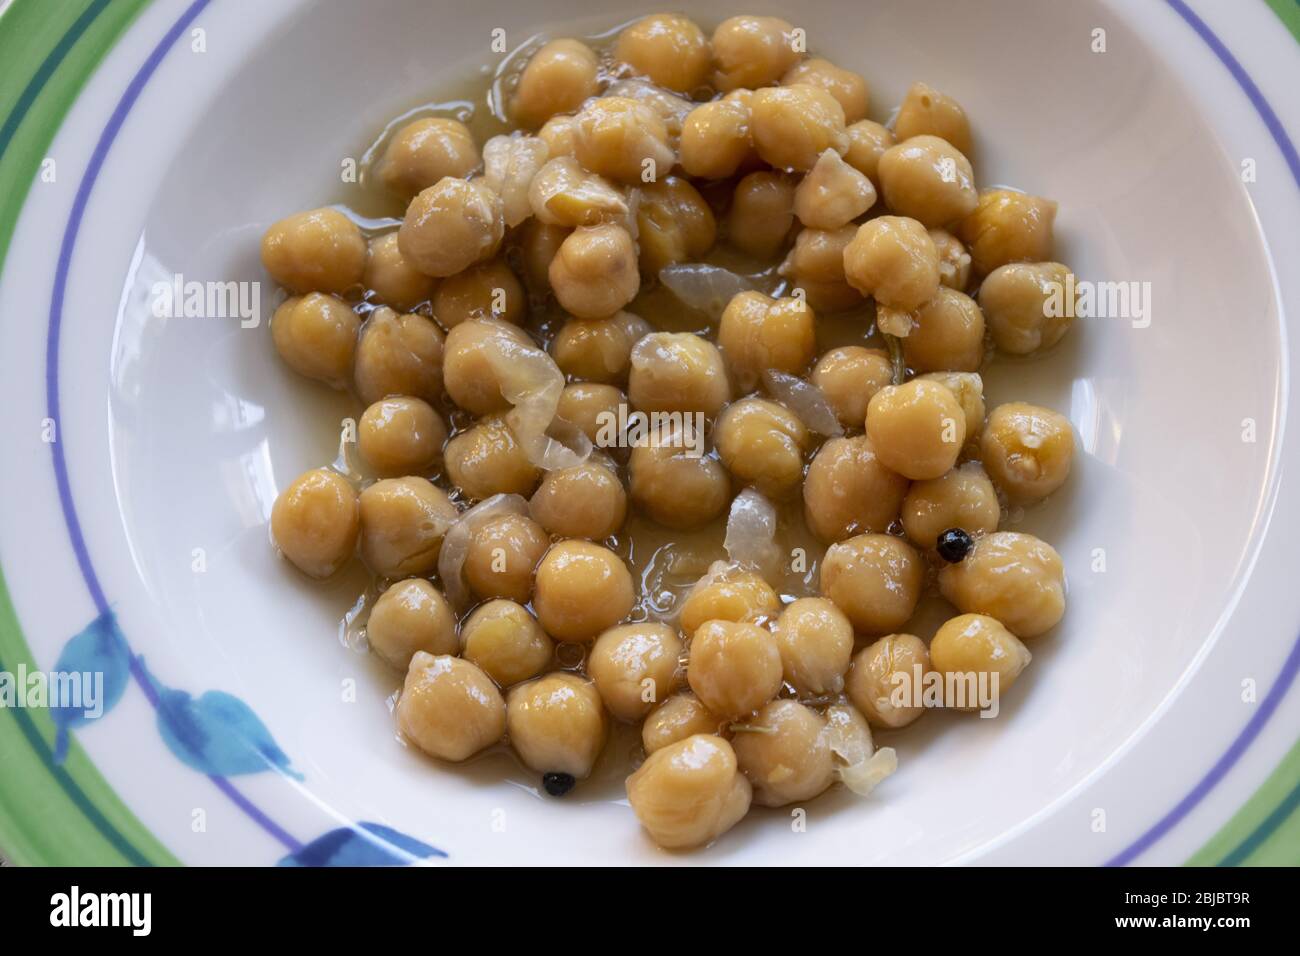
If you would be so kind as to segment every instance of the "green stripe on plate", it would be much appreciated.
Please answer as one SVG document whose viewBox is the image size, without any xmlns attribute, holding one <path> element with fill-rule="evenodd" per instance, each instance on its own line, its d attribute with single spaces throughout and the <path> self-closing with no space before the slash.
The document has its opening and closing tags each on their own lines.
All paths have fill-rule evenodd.
<svg viewBox="0 0 1300 956">
<path fill-rule="evenodd" d="M 1266 0 L 1268 5 L 1297 40 L 1300 41 L 1300 0 Z"/>
<path fill-rule="evenodd" d="M 1264 783 L 1247 802 L 1186 864 L 1192 866 L 1235 865 L 1300 866 L 1300 742 L 1298 742 Z"/>
</svg>

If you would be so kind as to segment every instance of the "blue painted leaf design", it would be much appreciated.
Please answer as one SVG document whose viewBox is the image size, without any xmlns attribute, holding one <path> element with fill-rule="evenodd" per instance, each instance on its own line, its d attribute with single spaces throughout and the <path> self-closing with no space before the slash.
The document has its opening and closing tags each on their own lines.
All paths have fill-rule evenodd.
<svg viewBox="0 0 1300 956">
<path fill-rule="evenodd" d="M 53 669 L 56 675 L 80 675 L 81 699 L 70 701 L 51 695 L 50 714 L 56 726 L 54 757 L 56 763 L 63 763 L 67 756 L 70 731 L 102 716 L 114 707 L 122 697 L 130 678 L 131 657 L 129 648 L 112 611 L 106 611 L 66 643 Z"/>
<path fill-rule="evenodd" d="M 283 867 L 356 867 L 405 866 L 433 857 L 445 858 L 447 853 L 382 824 L 362 822 L 353 827 L 334 829 L 307 844 L 297 851 L 281 859 L 277 865 Z"/>
<path fill-rule="evenodd" d="M 290 760 L 275 742 L 269 731 L 248 705 L 233 695 L 219 691 L 208 691 L 196 699 L 187 692 L 166 687 L 149 672 L 140 657 L 140 665 L 157 698 L 156 717 L 158 729 L 166 745 L 182 762 L 203 773 L 218 776 L 232 776 L 276 770 L 296 779 L 303 778 L 290 767 Z"/>
</svg>

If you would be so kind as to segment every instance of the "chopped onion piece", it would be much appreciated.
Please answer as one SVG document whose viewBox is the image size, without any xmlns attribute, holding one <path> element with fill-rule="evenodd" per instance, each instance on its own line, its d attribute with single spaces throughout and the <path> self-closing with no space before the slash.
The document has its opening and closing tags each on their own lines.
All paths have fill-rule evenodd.
<svg viewBox="0 0 1300 956">
<path fill-rule="evenodd" d="M 841 768 L 838 772 L 839 778 L 849 790 L 860 796 L 868 796 L 879 783 L 896 771 L 898 765 L 896 752 L 893 748 L 885 747 L 876 752 L 873 756 L 864 761 Z"/>
<path fill-rule="evenodd" d="M 780 563 L 780 553 L 775 541 L 777 529 L 777 515 L 774 505 L 759 492 L 748 487 L 733 500 L 726 527 L 724 546 L 730 560 L 734 565 L 758 571 L 765 577 L 772 577 Z"/>
<path fill-rule="evenodd" d="M 721 267 L 700 263 L 676 263 L 663 267 L 659 273 L 660 281 L 686 305 L 709 315 L 711 319 L 717 320 L 733 298 L 738 294 L 756 289 L 755 284 L 749 279 Z"/>
<path fill-rule="evenodd" d="M 513 134 L 494 136 L 486 141 L 482 151 L 485 182 L 500 195 L 504 206 L 504 221 L 508 227 L 514 227 L 533 214 L 529 198 L 529 189 L 533 179 L 547 161 L 549 149 L 545 141 L 535 136 Z"/>
<path fill-rule="evenodd" d="M 870 728 L 865 719 L 853 706 L 838 703 L 825 711 L 826 727 L 823 733 L 832 752 L 839 762 L 834 771 L 848 789 L 861 796 L 869 795 L 877 784 L 897 770 L 897 754 L 891 747 L 875 751 Z"/>
<path fill-rule="evenodd" d="M 764 385 L 774 398 L 794 412 L 808 429 L 824 436 L 841 436 L 844 430 L 823 392 L 819 387 L 797 376 L 767 368 L 762 374 Z"/>
<path fill-rule="evenodd" d="M 452 524 L 444 536 L 438 562 L 438 572 L 445 596 L 454 607 L 460 608 L 466 605 L 469 595 L 461 572 L 474 533 L 488 521 L 502 514 L 528 515 L 528 503 L 523 497 L 515 494 L 498 494 L 483 500 L 462 514 Z"/>
</svg>

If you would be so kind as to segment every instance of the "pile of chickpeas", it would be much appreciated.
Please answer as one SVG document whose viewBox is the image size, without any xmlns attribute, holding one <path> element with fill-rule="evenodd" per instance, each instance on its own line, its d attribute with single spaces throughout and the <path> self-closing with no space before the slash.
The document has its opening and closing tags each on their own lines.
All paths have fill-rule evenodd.
<svg viewBox="0 0 1300 956">
<path fill-rule="evenodd" d="M 272 224 L 261 243 L 264 267 L 288 293 L 270 325 L 276 351 L 294 372 L 357 396 L 356 469 L 330 465 L 303 473 L 281 492 L 270 517 L 275 545 L 305 575 L 327 579 L 359 555 L 379 589 L 364 628 L 369 648 L 406 678 L 394 712 L 402 736 L 428 755 L 451 763 L 505 745 L 559 797 L 590 776 L 615 722 L 640 723 L 644 756 L 625 784 L 630 805 L 652 840 L 667 848 L 704 846 L 759 806 L 806 802 L 881 754 L 870 734 L 910 725 L 926 708 L 897 705 L 899 675 L 997 675 L 1005 693 L 1031 660 L 1026 644 L 1053 629 L 1065 611 L 1063 560 L 1038 537 L 1001 529 L 1010 511 L 1044 499 L 1067 481 L 1075 443 L 1066 417 L 1020 401 L 985 410 L 981 373 L 994 353 L 1027 356 L 1055 346 L 1071 323 L 1046 305 L 1070 271 L 1052 258 L 1055 202 L 1010 189 L 977 189 L 969 118 L 953 97 L 917 82 L 886 126 L 869 118 L 869 84 L 856 72 L 803 53 L 800 31 L 777 17 L 732 16 L 709 34 L 681 14 L 653 14 L 597 42 L 566 38 L 540 43 L 505 82 L 506 131 L 480 142 L 461 119 L 425 115 L 390 131 L 366 180 L 406 206 L 399 226 L 367 229 L 337 207 L 302 212 Z M 775 504 L 784 537 L 794 525 L 820 544 L 803 593 L 791 593 L 757 566 L 720 558 L 667 611 L 650 603 L 627 558 L 632 517 L 679 534 L 723 526 L 731 503 L 747 488 Z M 748 284 L 694 331 L 662 321 L 665 270 L 722 260 Z M 628 448 L 589 447 L 617 409 L 703 414 L 709 443 L 700 457 L 663 438 Z M 772 372 L 799 379 L 831 420 L 831 428 L 765 387 Z M 929 637 L 909 632 L 923 596 L 937 591 L 950 618 Z M 851 344 L 822 345 L 829 329 L 851 330 Z M 460 541 L 449 566 L 442 545 Z"/>
</svg>

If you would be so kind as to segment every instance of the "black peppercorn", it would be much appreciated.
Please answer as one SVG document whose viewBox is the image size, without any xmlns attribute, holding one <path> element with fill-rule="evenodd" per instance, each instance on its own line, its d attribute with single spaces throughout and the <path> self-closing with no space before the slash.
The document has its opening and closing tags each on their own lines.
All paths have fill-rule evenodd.
<svg viewBox="0 0 1300 956">
<path fill-rule="evenodd" d="M 970 534 L 959 528 L 951 528 L 942 532 L 937 539 L 936 549 L 939 555 L 946 561 L 954 563 L 959 562 L 965 558 L 972 548 L 974 543 Z"/>
<path fill-rule="evenodd" d="M 549 795 L 557 797 L 565 795 L 574 787 L 576 780 L 572 774 L 556 772 L 543 773 L 542 784 Z"/>
</svg>

